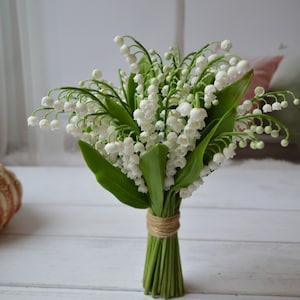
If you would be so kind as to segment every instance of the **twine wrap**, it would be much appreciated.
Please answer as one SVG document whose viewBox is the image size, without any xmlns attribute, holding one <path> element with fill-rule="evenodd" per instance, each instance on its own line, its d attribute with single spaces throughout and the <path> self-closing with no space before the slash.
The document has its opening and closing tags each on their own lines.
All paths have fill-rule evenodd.
<svg viewBox="0 0 300 300">
<path fill-rule="evenodd" d="M 164 238 L 169 237 L 177 233 L 178 230 L 180 226 L 180 222 L 179 221 L 180 217 L 180 213 L 175 214 L 174 216 L 168 217 L 162 217 L 154 216 L 148 209 L 147 218 L 147 229 L 150 234 L 155 237 L 160 238 Z"/>
</svg>

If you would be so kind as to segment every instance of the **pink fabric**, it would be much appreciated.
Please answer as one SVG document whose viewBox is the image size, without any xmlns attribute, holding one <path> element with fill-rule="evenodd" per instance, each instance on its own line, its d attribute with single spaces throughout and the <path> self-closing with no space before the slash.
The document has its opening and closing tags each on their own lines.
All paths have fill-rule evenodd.
<svg viewBox="0 0 300 300">
<path fill-rule="evenodd" d="M 279 55 L 277 56 L 268 56 L 259 58 L 249 59 L 249 61 L 254 71 L 254 76 L 250 85 L 248 89 L 243 98 L 243 100 L 247 99 L 251 99 L 254 95 L 254 91 L 255 87 L 260 86 L 261 86 L 266 90 L 264 91 L 268 91 L 272 78 L 280 63 L 283 58 L 284 57 Z"/>
</svg>

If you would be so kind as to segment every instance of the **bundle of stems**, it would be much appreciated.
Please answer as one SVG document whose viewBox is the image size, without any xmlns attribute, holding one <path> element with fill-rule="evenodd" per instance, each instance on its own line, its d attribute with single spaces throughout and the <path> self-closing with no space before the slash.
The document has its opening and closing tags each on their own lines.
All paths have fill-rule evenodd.
<svg viewBox="0 0 300 300">
<path fill-rule="evenodd" d="M 178 237 L 177 233 L 169 237 L 163 238 L 154 237 L 149 232 L 148 236 L 146 256 L 144 272 L 143 285 L 145 294 L 152 294 L 152 298 L 158 295 L 166 299 L 170 297 L 179 297 L 184 295 L 184 287 L 182 270 Z"/>
<path fill-rule="evenodd" d="M 159 296 L 166 299 L 173 297 L 180 297 L 184 295 L 184 284 L 181 263 L 180 251 L 178 235 L 178 230 L 180 227 L 179 217 L 180 219 L 180 207 L 181 199 L 177 193 L 173 194 L 173 197 L 167 197 L 168 193 L 165 193 L 164 204 L 163 210 L 154 210 L 160 206 L 154 205 L 154 209 L 148 208 L 147 223 L 148 234 L 146 256 L 144 269 L 143 284 L 145 294 L 150 294 L 154 297 Z"/>
</svg>

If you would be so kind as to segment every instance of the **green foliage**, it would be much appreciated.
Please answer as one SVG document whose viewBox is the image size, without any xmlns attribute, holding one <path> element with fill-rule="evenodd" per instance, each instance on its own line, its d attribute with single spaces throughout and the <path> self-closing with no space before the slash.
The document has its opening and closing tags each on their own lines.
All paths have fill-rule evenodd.
<svg viewBox="0 0 300 300">
<path fill-rule="evenodd" d="M 132 118 L 129 112 L 123 106 L 119 104 L 115 101 L 110 99 L 111 100 L 106 100 L 106 105 L 108 109 L 109 113 L 111 117 L 117 120 L 120 125 L 127 125 L 129 128 L 137 133 L 139 132 L 139 129 L 137 125 L 133 119 Z"/>
<path fill-rule="evenodd" d="M 143 76 L 147 76 L 146 75 L 151 69 L 151 62 L 149 61 L 149 57 L 145 55 L 143 55 L 139 61 L 140 71 L 139 73 L 143 75 Z"/>
<path fill-rule="evenodd" d="M 136 106 L 135 94 L 137 85 L 138 84 L 134 82 L 134 78 L 135 74 L 133 73 L 131 73 L 128 79 L 127 92 L 127 103 L 131 113 L 132 114 L 137 107 Z"/>
<path fill-rule="evenodd" d="M 219 105 L 214 107 L 209 111 L 208 124 L 202 133 L 202 136 L 193 152 L 189 153 L 186 166 L 177 173 L 175 180 L 175 185 L 171 188 L 176 191 L 191 184 L 198 179 L 201 171 L 204 165 L 204 159 L 208 145 L 213 138 L 223 133 L 232 132 L 236 116 L 236 107 L 240 102 L 251 81 L 252 75 L 252 71 L 246 74 L 238 80 L 225 88 L 218 95 L 220 101 Z"/>
<path fill-rule="evenodd" d="M 147 185 L 150 201 L 150 205 L 153 212 L 157 215 L 161 215 L 162 213 L 164 201 L 164 185 L 166 165 L 168 150 L 167 146 L 162 144 L 158 144 L 154 146 L 143 155 L 140 160 L 140 168 L 142 172 Z"/>
<path fill-rule="evenodd" d="M 249 85 L 251 82 L 253 75 L 253 69 L 240 78 L 217 93 L 216 96 L 219 102 L 218 106 L 213 106 L 209 111 L 208 119 L 207 121 L 208 123 L 213 120 L 218 119 L 229 112 L 229 111 L 234 110 L 234 115 L 233 113 L 230 118 L 228 115 L 227 121 L 223 123 L 223 125 L 216 133 L 216 135 L 221 131 L 225 132 L 232 131 L 236 115 L 236 108 L 240 103 L 243 96 L 247 90 Z"/>
<path fill-rule="evenodd" d="M 114 195 L 118 199 L 123 203 L 127 205 L 131 206 L 135 208 L 145 208 L 149 207 L 148 196 L 139 192 L 138 191 L 135 183 L 124 174 L 123 174 L 119 168 L 115 167 L 108 162 L 95 148 L 83 141 L 79 141 L 79 146 L 83 156 L 87 165 L 94 174 L 97 180 L 103 187 Z"/>
<path fill-rule="evenodd" d="M 204 165 L 203 160 L 205 153 L 206 148 L 209 142 L 213 136 L 220 124 L 221 123 L 216 120 L 207 127 L 211 129 L 206 131 L 207 132 L 206 136 L 205 133 L 202 138 L 192 153 L 191 151 L 187 157 L 187 163 L 185 167 L 177 172 L 175 179 L 175 183 L 171 190 L 179 191 L 181 188 L 186 187 L 191 184 L 198 179 L 201 171 Z"/>
</svg>

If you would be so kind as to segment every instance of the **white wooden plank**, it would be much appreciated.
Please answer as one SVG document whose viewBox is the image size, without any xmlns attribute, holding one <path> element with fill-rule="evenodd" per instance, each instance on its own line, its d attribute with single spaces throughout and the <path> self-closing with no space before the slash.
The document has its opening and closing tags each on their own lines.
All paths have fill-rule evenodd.
<svg viewBox="0 0 300 300">
<path fill-rule="evenodd" d="M 249 243 L 226 243 L 219 242 L 215 243 L 197 243 L 193 244 L 185 243 L 182 244 L 183 253 L 189 253 L 184 257 L 186 266 L 190 269 L 183 267 L 185 274 L 186 286 L 191 292 L 203 289 L 207 292 L 213 293 L 244 294 L 272 295 L 285 296 L 300 296 L 300 272 L 300 245 L 283 244 Z"/>
<path fill-rule="evenodd" d="M 141 290 L 141 282 L 146 242 L 142 239 L 131 240 L 127 239 L 66 238 L 33 236 L 7 236 L 0 236 L 0 286 L 30 286 L 80 289 L 131 290 Z M 260 243 L 249 243 L 198 241 L 183 240 L 181 244 L 182 261 L 186 287 L 187 291 L 193 293 L 237 294 L 296 296 L 300 296 L 300 244 Z"/>
<path fill-rule="evenodd" d="M 128 237 L 143 238 L 147 236 L 146 225 L 146 211 L 134 209 L 125 205 L 113 207 L 107 206 L 88 206 L 40 205 L 29 203 L 25 203 L 22 209 L 14 218 L 4 231 L 4 233 L 49 235 L 99 237 Z M 219 240 L 285 242 L 300 242 L 299 227 L 300 229 L 300 211 L 291 211 L 224 209 L 210 209 L 188 208 L 186 207 L 181 210 L 181 225 L 179 236 L 184 239 Z"/>
<path fill-rule="evenodd" d="M 91 172 L 87 167 L 52 167 L 10 167 L 15 173 L 22 183 L 24 190 L 24 194 L 23 198 L 24 202 L 60 204 L 81 204 L 114 205 L 119 205 L 118 201 L 108 192 L 98 185 L 93 174 Z"/>
<path fill-rule="evenodd" d="M 148 300 L 153 299 L 149 296 L 145 296 L 141 291 L 117 291 L 95 290 L 79 290 L 47 288 L 19 287 L 0 287 L 0 300 L 57 300 L 97 300 L 101 299 L 110 300 Z M 187 293 L 183 299 L 194 300 L 232 300 L 234 296 L 234 300 L 294 300 L 294 297 L 286 297 L 260 296 L 238 295 L 229 295 L 195 294 Z"/>
<path fill-rule="evenodd" d="M 233 163 L 222 167 L 209 176 L 204 179 L 204 184 L 194 193 L 192 197 L 183 201 L 183 207 L 189 207 L 193 206 L 202 207 L 251 208 L 270 209 L 300 209 L 300 186 L 297 181 L 300 176 L 300 165 L 283 162 L 267 161 L 258 162 L 247 162 Z M 84 165 L 83 167 L 11 167 L 23 183 L 24 191 L 23 202 L 64 204 L 68 203 L 75 204 L 116 205 L 121 205 L 113 196 L 98 185 L 93 175 Z"/>
<path fill-rule="evenodd" d="M 281 211 L 226 209 L 184 209 L 182 211 L 182 216 L 180 237 L 185 238 L 185 237 L 195 239 L 220 240 L 250 241 L 267 242 L 300 242 L 299 230 L 300 226 L 300 211 Z"/>
<path fill-rule="evenodd" d="M 300 170 L 300 165 L 286 162 L 270 160 L 255 161 L 249 160 L 250 161 L 233 162 L 220 168 L 204 179 L 204 184 L 195 192 L 191 198 L 183 201 L 183 205 L 190 206 L 236 208 L 283 209 L 300 209 L 300 188 L 299 184 Z"/>
</svg>

